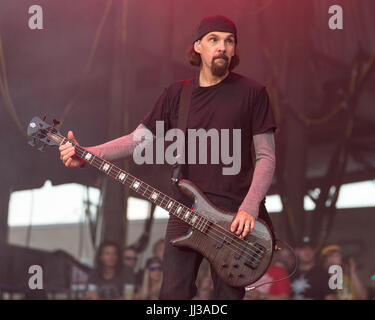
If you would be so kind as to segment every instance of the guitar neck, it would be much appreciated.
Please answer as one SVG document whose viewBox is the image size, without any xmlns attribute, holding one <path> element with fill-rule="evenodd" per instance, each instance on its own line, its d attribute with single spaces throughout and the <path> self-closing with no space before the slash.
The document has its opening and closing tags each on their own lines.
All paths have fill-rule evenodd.
<svg viewBox="0 0 375 320">
<path fill-rule="evenodd" d="M 116 166 L 112 163 L 101 158 L 89 152 L 80 146 L 68 140 L 64 137 L 61 137 L 62 144 L 70 143 L 75 147 L 76 155 L 115 180 L 127 186 L 146 199 L 154 203 L 198 230 L 203 230 L 209 222 L 207 219 L 174 199 L 156 189 L 139 179 L 133 176 L 124 170 Z"/>
</svg>

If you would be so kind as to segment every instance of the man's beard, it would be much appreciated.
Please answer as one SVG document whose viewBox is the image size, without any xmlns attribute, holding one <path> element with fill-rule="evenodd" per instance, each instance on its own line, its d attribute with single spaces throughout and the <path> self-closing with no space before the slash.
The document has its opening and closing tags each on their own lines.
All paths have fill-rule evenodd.
<svg viewBox="0 0 375 320">
<path fill-rule="evenodd" d="M 225 75 L 228 69 L 229 64 L 229 60 L 227 56 L 224 55 L 226 54 L 220 54 L 219 56 L 215 57 L 212 59 L 211 68 L 212 75 L 220 77 Z M 222 64 L 219 64 L 214 61 L 218 59 L 221 58 L 225 60 L 226 61 Z"/>
</svg>

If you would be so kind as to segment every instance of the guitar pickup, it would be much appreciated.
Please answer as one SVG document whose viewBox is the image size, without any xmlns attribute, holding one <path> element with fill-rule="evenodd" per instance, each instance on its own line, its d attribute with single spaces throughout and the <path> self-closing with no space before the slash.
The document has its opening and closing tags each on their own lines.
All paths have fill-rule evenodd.
<svg viewBox="0 0 375 320">
<path fill-rule="evenodd" d="M 263 257 L 265 250 L 265 248 L 261 245 L 257 243 L 253 243 L 252 246 L 252 251 L 251 256 L 244 264 L 249 267 L 255 270 Z"/>
<path fill-rule="evenodd" d="M 233 242 L 233 238 L 231 235 L 230 237 L 224 236 L 225 237 L 221 240 L 217 242 L 216 241 L 215 248 L 219 249 L 223 247 L 224 244 L 229 245 Z"/>
</svg>

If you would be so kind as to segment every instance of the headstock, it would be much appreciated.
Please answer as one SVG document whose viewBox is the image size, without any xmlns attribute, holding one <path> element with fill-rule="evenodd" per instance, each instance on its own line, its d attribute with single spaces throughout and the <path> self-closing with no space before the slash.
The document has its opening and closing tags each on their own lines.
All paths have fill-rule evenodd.
<svg viewBox="0 0 375 320">
<path fill-rule="evenodd" d="M 59 146 L 64 139 L 64 138 L 60 133 L 55 127 L 60 122 L 54 119 L 53 122 L 53 126 L 45 122 L 45 116 L 43 120 L 38 117 L 34 117 L 30 122 L 28 126 L 27 134 L 34 139 L 28 142 L 31 146 L 35 146 L 37 141 L 38 141 L 42 144 L 38 149 L 43 152 L 46 145 L 55 146 Z"/>
</svg>

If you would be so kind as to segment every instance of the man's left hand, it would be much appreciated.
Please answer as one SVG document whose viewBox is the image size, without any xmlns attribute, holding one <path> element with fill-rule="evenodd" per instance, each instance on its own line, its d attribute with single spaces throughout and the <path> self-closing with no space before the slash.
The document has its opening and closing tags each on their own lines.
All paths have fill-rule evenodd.
<svg viewBox="0 0 375 320">
<path fill-rule="evenodd" d="M 238 211 L 231 225 L 231 231 L 237 235 L 242 239 L 252 232 L 255 226 L 255 218 L 250 214 L 244 211 Z"/>
</svg>

